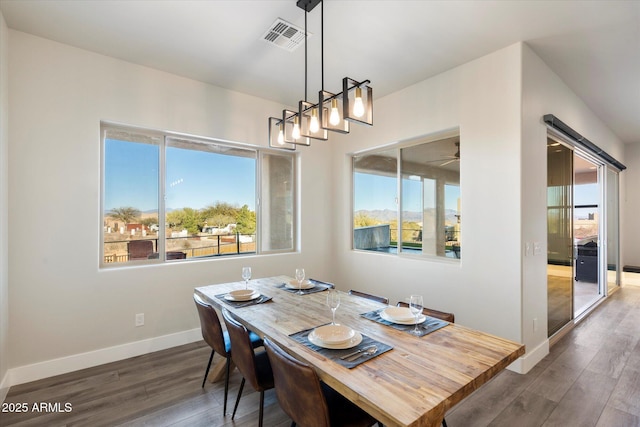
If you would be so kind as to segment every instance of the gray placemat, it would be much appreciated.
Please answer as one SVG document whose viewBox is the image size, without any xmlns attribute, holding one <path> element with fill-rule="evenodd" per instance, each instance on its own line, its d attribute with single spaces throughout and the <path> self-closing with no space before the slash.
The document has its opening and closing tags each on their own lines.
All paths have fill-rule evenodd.
<svg viewBox="0 0 640 427">
<path fill-rule="evenodd" d="M 328 288 L 335 288 L 334 284 L 329 282 L 326 282 L 315 279 L 309 278 L 308 280 L 316 285 L 320 285 L 324 286 Z"/>
<path fill-rule="evenodd" d="M 314 284 L 313 288 L 306 289 L 302 289 L 302 295 L 305 295 L 324 291 L 333 287 L 333 285 L 326 283 L 316 281 L 308 280 Z M 286 287 L 286 283 L 282 283 L 276 286 L 276 287 L 285 291 L 292 293 L 297 293 L 298 289 Z"/>
<path fill-rule="evenodd" d="M 414 334 L 410 331 L 414 331 L 415 325 L 407 325 L 394 323 L 384 319 L 380 316 L 380 312 L 384 310 L 384 308 L 371 311 L 366 313 L 362 313 L 361 316 L 373 321 L 390 326 L 396 329 Z M 449 322 L 428 316 L 425 316 L 426 318 L 424 322 L 418 324 L 418 329 L 420 334 L 415 336 L 423 336 L 449 325 Z"/>
<path fill-rule="evenodd" d="M 315 328 L 312 328 L 289 335 L 293 339 L 341 365 L 350 369 L 355 367 L 392 349 L 393 347 L 373 339 L 363 334 L 362 335 L 362 342 L 356 346 L 346 349 L 329 349 L 315 345 L 308 340 L 308 335 Z M 374 354 L 364 354 L 354 360 L 350 361 L 341 359 L 341 358 L 358 350 L 368 348 L 375 345 L 378 351 Z"/>
<path fill-rule="evenodd" d="M 219 294 L 214 296 L 226 304 L 230 306 L 235 308 L 239 308 L 247 306 L 255 305 L 263 303 L 270 301 L 272 297 L 265 295 L 261 295 L 257 298 L 253 300 L 247 301 L 234 301 L 228 300 L 224 297 L 229 294 L 225 293 Z"/>
</svg>

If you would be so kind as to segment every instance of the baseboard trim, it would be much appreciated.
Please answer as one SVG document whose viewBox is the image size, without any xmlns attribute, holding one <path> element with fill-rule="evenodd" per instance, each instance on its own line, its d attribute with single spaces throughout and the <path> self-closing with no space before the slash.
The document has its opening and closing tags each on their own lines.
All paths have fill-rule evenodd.
<svg viewBox="0 0 640 427">
<path fill-rule="evenodd" d="M 121 360 L 202 340 L 201 328 L 194 329 L 157 337 L 73 355 L 9 369 L 2 384 L 3 388 L 38 380 L 96 366 Z"/>
<path fill-rule="evenodd" d="M 531 351 L 527 351 L 524 355 L 519 358 L 507 367 L 507 369 L 520 374 L 526 374 L 539 362 L 549 353 L 549 341 L 548 339 L 544 341 Z"/>
</svg>

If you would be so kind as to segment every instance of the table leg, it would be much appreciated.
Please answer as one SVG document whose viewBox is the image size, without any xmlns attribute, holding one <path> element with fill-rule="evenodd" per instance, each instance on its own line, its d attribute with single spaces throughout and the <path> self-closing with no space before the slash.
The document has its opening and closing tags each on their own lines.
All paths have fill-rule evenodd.
<svg viewBox="0 0 640 427">
<path fill-rule="evenodd" d="M 219 357 L 217 353 L 214 357 L 214 361 L 213 365 L 210 370 L 208 377 L 209 382 L 213 383 L 224 380 L 226 373 L 226 368 L 225 370 L 226 363 L 226 359 L 222 357 Z M 231 359 L 230 364 L 230 374 L 235 369 L 235 365 Z"/>
</svg>

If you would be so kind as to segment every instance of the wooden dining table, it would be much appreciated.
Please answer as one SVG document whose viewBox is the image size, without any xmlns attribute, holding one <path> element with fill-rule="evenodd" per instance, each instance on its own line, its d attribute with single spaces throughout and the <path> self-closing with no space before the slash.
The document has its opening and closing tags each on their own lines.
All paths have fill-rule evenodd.
<svg viewBox="0 0 640 427">
<path fill-rule="evenodd" d="M 250 330 L 273 341 L 294 357 L 311 365 L 323 381 L 387 426 L 439 426 L 448 410 L 504 369 L 526 351 L 522 344 L 456 324 L 450 324 L 421 337 L 366 318 L 361 314 L 386 307 L 381 303 L 340 291 L 341 302 L 336 312 L 336 322 L 350 327 L 364 335 L 393 348 L 350 369 L 301 342 L 294 340 L 290 335 L 329 323 L 332 319 L 330 310 L 326 304 L 327 291 L 299 295 L 281 288 L 282 284 L 294 280 L 288 275 L 250 280 L 249 287 L 272 299 L 265 303 L 235 307 L 219 296 L 230 291 L 244 288 L 244 281 L 197 287 L 194 291 L 217 309 L 225 308 Z"/>
</svg>

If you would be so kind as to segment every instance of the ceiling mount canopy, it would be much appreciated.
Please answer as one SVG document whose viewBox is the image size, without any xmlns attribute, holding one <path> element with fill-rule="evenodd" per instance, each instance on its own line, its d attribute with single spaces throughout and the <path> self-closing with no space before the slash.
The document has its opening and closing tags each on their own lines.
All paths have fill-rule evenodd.
<svg viewBox="0 0 640 427">
<path fill-rule="evenodd" d="M 296 4 L 300 8 L 304 10 L 305 17 L 304 32 L 305 58 L 305 68 L 304 72 L 305 88 L 304 99 L 298 102 L 298 111 L 283 109 L 281 117 L 269 117 L 269 146 L 294 150 L 297 145 L 310 146 L 310 139 L 328 140 L 328 131 L 343 133 L 349 133 L 351 122 L 373 126 L 373 91 L 369 80 L 358 81 L 345 76 L 342 81 L 342 92 L 334 93 L 324 90 L 324 50 L 323 37 L 324 17 L 322 0 L 298 0 Z M 319 4 L 321 4 L 321 67 L 322 83 L 317 103 L 310 102 L 307 98 L 307 14 Z"/>
</svg>

